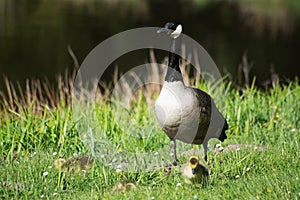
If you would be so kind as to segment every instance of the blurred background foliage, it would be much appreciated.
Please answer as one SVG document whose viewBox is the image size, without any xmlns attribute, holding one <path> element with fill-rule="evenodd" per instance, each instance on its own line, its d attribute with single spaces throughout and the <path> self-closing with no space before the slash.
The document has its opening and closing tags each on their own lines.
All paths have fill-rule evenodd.
<svg viewBox="0 0 300 200">
<path fill-rule="evenodd" d="M 0 0 L 0 75 L 5 74 L 11 81 L 19 81 L 23 84 L 26 78 L 47 76 L 52 81 L 57 74 L 64 73 L 67 68 L 73 70 L 74 63 L 66 48 L 70 45 L 80 64 L 88 53 L 97 45 L 109 37 L 122 31 L 145 26 L 162 26 L 166 21 L 173 20 L 181 21 L 185 26 L 185 33 L 199 42 L 209 53 L 223 73 L 230 73 L 233 81 L 237 80 L 239 65 L 248 65 L 251 77 L 257 76 L 257 84 L 262 84 L 274 74 L 278 74 L 283 78 L 293 78 L 300 75 L 298 59 L 300 44 L 300 1 L 296 0 L 170 0 L 164 1 L 152 0 L 22 0 Z M 120 66 L 120 71 L 124 72 L 132 67 L 149 62 L 149 50 L 139 50 L 127 54 L 116 60 L 107 71 L 104 78 L 110 77 L 111 72 L 115 66 Z M 156 51 L 157 62 L 161 62 L 166 54 L 165 52 Z M 4 88 L 1 75 L 0 82 L 0 90 Z"/>
</svg>

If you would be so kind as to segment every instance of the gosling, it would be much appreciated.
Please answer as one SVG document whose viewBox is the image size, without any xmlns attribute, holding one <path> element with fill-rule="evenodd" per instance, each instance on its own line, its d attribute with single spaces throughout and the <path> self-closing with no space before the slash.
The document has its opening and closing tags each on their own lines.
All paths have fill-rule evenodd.
<svg viewBox="0 0 300 200">
<path fill-rule="evenodd" d="M 117 183 L 116 184 L 113 188 L 112 191 L 115 192 L 123 192 L 123 193 L 125 192 L 132 191 L 137 189 L 137 187 L 135 183 L 135 182 L 128 180 L 124 180 L 126 181 L 122 181 Z"/>
<path fill-rule="evenodd" d="M 199 160 L 196 156 L 191 156 L 188 163 L 182 166 L 182 175 L 184 179 L 187 184 L 206 183 L 209 177 L 209 171 L 207 167 L 201 162 Z"/>
<path fill-rule="evenodd" d="M 54 161 L 55 168 L 62 171 L 63 172 L 79 172 L 83 170 L 89 170 L 91 169 L 94 162 L 94 159 L 90 156 L 75 156 L 67 159 L 60 158 Z"/>
</svg>

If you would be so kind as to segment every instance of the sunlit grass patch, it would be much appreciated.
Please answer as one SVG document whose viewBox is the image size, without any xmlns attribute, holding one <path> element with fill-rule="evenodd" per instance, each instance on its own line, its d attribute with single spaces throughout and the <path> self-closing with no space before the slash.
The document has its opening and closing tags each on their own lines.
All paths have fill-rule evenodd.
<svg viewBox="0 0 300 200">
<path fill-rule="evenodd" d="M 224 95 L 218 95 L 218 85 L 209 85 L 200 81 L 197 86 L 211 92 L 214 99 L 229 123 L 228 139 L 221 144 L 211 141 L 209 155 L 210 174 L 209 181 L 204 185 L 186 185 L 180 174 L 180 166 L 169 170 L 152 164 L 163 157 L 167 163 L 170 152 L 169 140 L 159 127 L 151 110 L 151 103 L 157 93 L 143 90 L 136 92 L 129 107 L 124 109 L 127 113 L 126 118 L 118 112 L 121 108 L 114 102 L 102 97 L 88 105 L 86 110 L 92 112 L 96 126 L 86 132 L 82 131 L 85 124 L 79 121 L 88 122 L 90 118 L 74 118 L 75 112 L 72 102 L 66 99 L 53 98 L 53 104 L 46 99 L 28 104 L 21 99 L 17 99 L 12 102 L 8 99 L 1 108 L 0 129 L 0 197 L 4 199 L 18 199 L 22 198 L 33 199 L 45 198 L 72 199 L 211 199 L 300 199 L 299 171 L 300 115 L 300 87 L 297 81 L 292 81 L 287 85 L 274 84 L 272 88 L 262 91 L 253 85 L 241 91 L 232 87 L 230 82 L 225 81 Z M 54 160 L 76 156 L 91 156 L 95 156 L 95 162 L 89 170 L 80 171 L 76 173 L 55 169 Z M 189 162 L 187 152 L 191 152 L 202 158 L 201 148 L 179 142 L 179 165 Z M 137 186 L 135 190 L 123 192 L 113 192 L 115 184 L 126 180 L 134 182 Z M 134 162 L 124 162 L 124 156 L 130 153 L 145 153 L 146 162 L 139 166 Z M 89 134 L 95 134 L 94 143 L 88 141 Z M 121 121 L 130 121 L 132 127 L 127 127 Z M 29 96 L 31 100 L 35 99 L 33 95 Z"/>
</svg>

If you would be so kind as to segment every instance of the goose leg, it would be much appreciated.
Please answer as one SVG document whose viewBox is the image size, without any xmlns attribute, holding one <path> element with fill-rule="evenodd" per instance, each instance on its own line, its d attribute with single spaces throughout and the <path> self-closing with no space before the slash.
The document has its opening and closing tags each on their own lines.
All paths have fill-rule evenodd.
<svg viewBox="0 0 300 200">
<path fill-rule="evenodd" d="M 177 157 L 176 148 L 176 140 L 174 139 L 175 140 L 171 140 L 171 145 L 172 151 L 174 158 L 174 160 L 173 165 L 176 166 L 177 166 L 177 161 L 178 161 Z"/>
<path fill-rule="evenodd" d="M 207 141 L 205 141 L 203 142 L 204 154 L 204 159 L 207 163 L 207 157 L 208 145 Z"/>
</svg>

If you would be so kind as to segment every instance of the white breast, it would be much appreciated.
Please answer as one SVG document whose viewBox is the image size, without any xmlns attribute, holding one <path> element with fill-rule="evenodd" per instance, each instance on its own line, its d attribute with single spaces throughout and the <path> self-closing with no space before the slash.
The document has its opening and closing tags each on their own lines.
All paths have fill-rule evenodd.
<svg viewBox="0 0 300 200">
<path fill-rule="evenodd" d="M 182 82 L 178 81 L 176 82 L 165 82 L 162 89 L 160 94 L 155 104 L 155 110 L 158 121 L 161 127 L 165 127 L 166 126 L 173 127 L 180 124 L 178 135 L 177 133 L 177 138 L 185 142 L 189 142 L 195 135 L 198 127 L 199 120 L 199 110 L 197 104 L 197 100 L 191 88 L 186 87 Z"/>
</svg>

